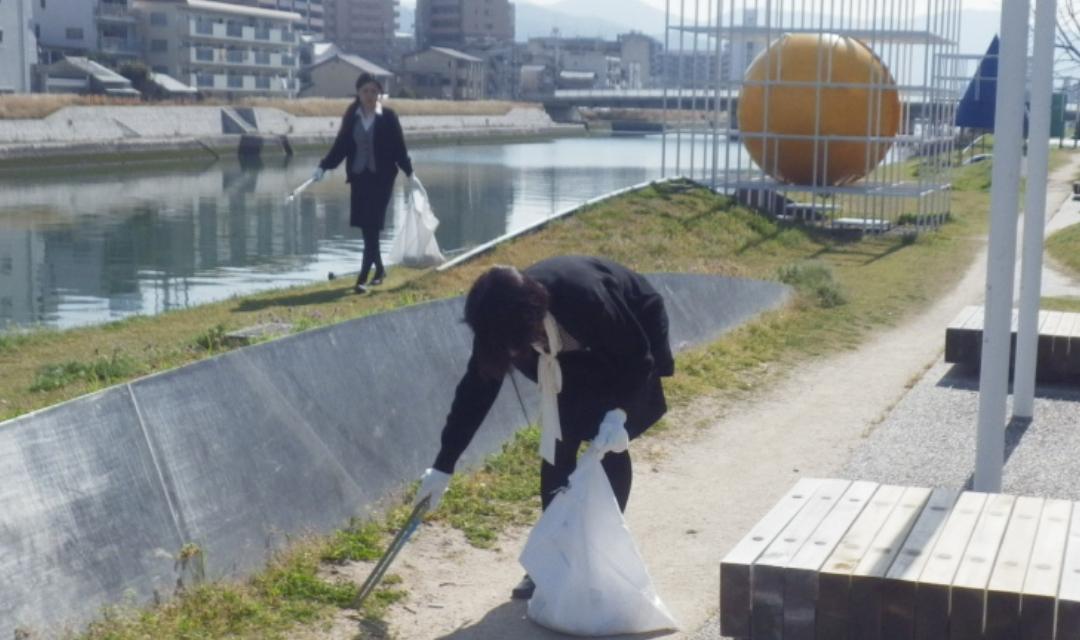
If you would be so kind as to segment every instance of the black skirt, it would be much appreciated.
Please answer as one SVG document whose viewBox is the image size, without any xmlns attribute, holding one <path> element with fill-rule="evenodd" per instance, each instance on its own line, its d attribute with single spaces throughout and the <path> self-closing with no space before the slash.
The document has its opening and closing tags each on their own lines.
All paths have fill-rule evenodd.
<svg viewBox="0 0 1080 640">
<path fill-rule="evenodd" d="M 392 193 L 394 184 L 393 179 L 387 181 L 371 171 L 364 171 L 359 174 L 354 174 L 350 182 L 351 189 L 350 206 L 350 225 L 371 232 L 377 233 L 382 231 L 385 225 L 386 213 Z"/>
</svg>

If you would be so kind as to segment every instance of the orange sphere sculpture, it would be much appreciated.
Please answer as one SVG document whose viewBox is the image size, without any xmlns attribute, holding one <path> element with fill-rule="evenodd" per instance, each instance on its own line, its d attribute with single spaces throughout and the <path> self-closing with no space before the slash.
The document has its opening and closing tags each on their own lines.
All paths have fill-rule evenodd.
<svg viewBox="0 0 1080 640">
<path fill-rule="evenodd" d="M 754 161 L 769 175 L 780 181 L 798 185 L 833 186 L 854 183 L 873 170 L 887 153 L 900 126 L 901 108 L 895 83 L 886 66 L 866 45 L 856 39 L 830 34 L 785 34 L 755 58 L 746 71 L 738 106 L 738 125 L 742 141 Z"/>
</svg>

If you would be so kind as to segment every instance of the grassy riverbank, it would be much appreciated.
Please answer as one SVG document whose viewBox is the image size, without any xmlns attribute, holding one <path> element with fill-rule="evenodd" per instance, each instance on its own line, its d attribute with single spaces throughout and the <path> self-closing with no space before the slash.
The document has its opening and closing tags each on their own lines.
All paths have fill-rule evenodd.
<svg viewBox="0 0 1080 640">
<path fill-rule="evenodd" d="M 226 331 L 270 321 L 289 321 L 299 330 L 464 292 L 475 277 L 493 263 L 527 265 L 542 257 L 564 253 L 592 253 L 606 256 L 645 272 L 664 271 L 719 274 L 788 281 L 801 292 L 794 303 L 735 330 L 716 343 L 679 355 L 676 376 L 664 384 L 676 409 L 706 396 L 726 407 L 774 380 L 799 360 L 854 347 L 873 334 L 920 310 L 954 284 L 970 264 L 986 233 L 990 163 L 981 163 L 956 170 L 950 221 L 938 232 L 916 236 L 899 234 L 853 240 L 772 220 L 706 191 L 683 185 L 661 185 L 601 204 L 514 241 L 446 273 L 392 269 L 386 286 L 362 297 L 349 293 L 349 281 L 333 281 L 67 332 L 41 331 L 0 337 L 0 407 L 7 418 L 132 378 L 192 362 L 228 348 L 223 339 Z M 108 619 L 81 637 L 89 640 L 151 638 L 259 638 L 294 637 L 289 628 L 313 624 L 347 603 L 355 586 L 336 582 L 329 567 L 352 559 L 376 557 L 402 514 L 398 508 L 386 522 L 356 523 L 346 530 L 300 542 L 264 572 L 241 583 L 195 585 L 161 607 L 110 611 Z M 535 432 L 528 431 L 471 478 L 459 473 L 436 518 L 466 531 L 475 545 L 493 545 L 503 527 L 536 517 Z M 362 614 L 377 623 L 383 607 L 407 595 L 407 587 L 391 579 Z M 201 549 L 175 550 L 180 561 L 197 562 Z M 667 437 L 662 424 L 649 437 Z"/>
</svg>

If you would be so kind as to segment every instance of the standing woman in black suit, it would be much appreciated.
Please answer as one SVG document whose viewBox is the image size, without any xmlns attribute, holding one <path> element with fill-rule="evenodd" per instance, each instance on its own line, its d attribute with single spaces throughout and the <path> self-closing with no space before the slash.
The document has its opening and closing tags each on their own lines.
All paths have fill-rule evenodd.
<svg viewBox="0 0 1080 640">
<path fill-rule="evenodd" d="M 343 117 L 340 129 L 330 150 L 311 175 L 315 181 L 321 180 L 325 171 L 334 169 L 344 160 L 346 165 L 347 181 L 350 185 L 350 226 L 361 228 L 364 244 L 362 264 L 354 289 L 358 293 L 366 292 L 371 268 L 375 266 L 375 274 L 369 285 L 382 285 L 385 275 L 379 244 L 379 236 L 385 225 L 385 217 L 399 167 L 410 179 L 413 172 L 398 115 L 391 109 L 383 106 L 378 100 L 384 88 L 374 76 L 365 72 L 359 76 L 355 84 L 357 99 L 352 102 Z"/>
</svg>

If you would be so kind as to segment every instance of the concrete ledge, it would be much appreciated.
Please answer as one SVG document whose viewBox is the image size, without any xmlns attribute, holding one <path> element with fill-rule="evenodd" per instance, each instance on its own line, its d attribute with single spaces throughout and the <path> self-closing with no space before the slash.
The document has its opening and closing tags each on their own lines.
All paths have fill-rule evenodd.
<svg viewBox="0 0 1080 640">
<path fill-rule="evenodd" d="M 301 146 L 307 144 L 330 144 L 340 124 L 340 117 L 298 117 L 273 108 L 234 109 L 227 107 L 181 106 L 112 106 L 108 107 L 67 107 L 43 119 L 0 120 L 0 159 L 31 157 L 79 157 L 89 155 L 130 154 L 161 150 L 217 154 L 218 150 L 239 151 L 244 134 L 255 135 L 251 140 L 273 139 Z M 408 140 L 418 141 L 453 139 L 576 135 L 584 132 L 582 125 L 557 125 L 542 108 L 512 108 L 507 114 L 490 116 L 402 116 L 402 124 Z"/>
</svg>

